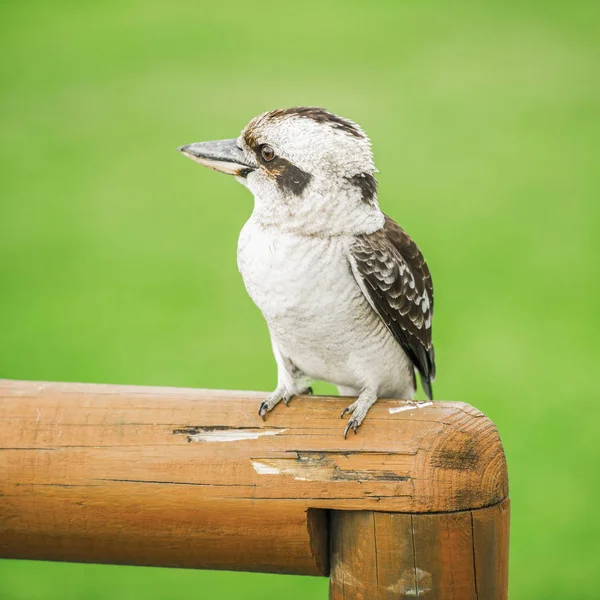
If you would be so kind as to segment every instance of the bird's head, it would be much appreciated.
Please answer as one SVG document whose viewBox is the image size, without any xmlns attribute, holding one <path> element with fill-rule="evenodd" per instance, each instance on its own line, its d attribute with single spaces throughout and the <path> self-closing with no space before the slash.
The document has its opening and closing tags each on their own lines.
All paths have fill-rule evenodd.
<svg viewBox="0 0 600 600">
<path fill-rule="evenodd" d="M 371 233 L 383 225 L 383 216 L 377 204 L 377 184 L 374 176 L 375 168 L 369 139 L 357 124 L 320 108 L 296 107 L 288 109 L 279 109 L 259 115 L 246 126 L 238 138 L 190 144 L 177 150 L 197 162 L 212 169 L 233 175 L 254 193 L 255 201 L 254 218 L 265 226 L 273 226 L 309 235 Z"/>
</svg>

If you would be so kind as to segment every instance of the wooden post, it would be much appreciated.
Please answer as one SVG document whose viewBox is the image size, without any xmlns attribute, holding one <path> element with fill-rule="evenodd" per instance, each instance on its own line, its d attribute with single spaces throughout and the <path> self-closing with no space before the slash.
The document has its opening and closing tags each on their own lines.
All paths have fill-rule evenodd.
<svg viewBox="0 0 600 600">
<path fill-rule="evenodd" d="M 330 588 L 330 599 L 335 600 L 354 598 L 385 600 L 405 598 L 479 600 L 499 600 L 507 598 L 509 505 L 509 499 L 496 505 L 475 510 L 449 513 L 413 514 L 365 511 L 334 511 L 332 517 L 332 554 Z"/>
<path fill-rule="evenodd" d="M 0 557 L 254 571 L 331 576 L 330 598 L 355 599 L 420 598 L 496 600 L 507 596 L 508 517 L 507 474 L 503 450 L 495 427 L 482 413 L 463 403 L 436 403 L 418 408 L 399 400 L 378 401 L 357 434 L 344 439 L 340 412 L 347 398 L 299 398 L 276 408 L 263 424 L 256 412 L 262 393 L 186 389 L 0 381 Z"/>
</svg>

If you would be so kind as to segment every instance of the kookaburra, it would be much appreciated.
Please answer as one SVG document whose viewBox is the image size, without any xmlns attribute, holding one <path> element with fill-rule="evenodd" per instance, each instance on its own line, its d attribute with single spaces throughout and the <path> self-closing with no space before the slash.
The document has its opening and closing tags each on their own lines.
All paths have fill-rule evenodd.
<svg viewBox="0 0 600 600">
<path fill-rule="evenodd" d="M 267 322 L 278 371 L 277 388 L 260 404 L 259 413 L 263 419 L 281 401 L 287 404 L 294 395 L 310 392 L 311 380 L 323 380 L 336 384 L 341 395 L 358 397 L 341 414 L 352 413 L 343 436 L 352 428 L 355 432 L 378 397 L 413 400 L 417 370 L 427 397 L 432 398 L 431 383 L 436 373 L 432 340 L 433 286 L 429 269 L 415 241 L 379 209 L 373 157 L 369 138 L 357 124 L 320 108 L 295 107 L 267 112 L 251 120 L 238 138 L 189 144 L 177 150 L 204 166 L 233 175 L 254 194 L 254 211 L 238 236 L 238 266 L 247 290 Z"/>
</svg>

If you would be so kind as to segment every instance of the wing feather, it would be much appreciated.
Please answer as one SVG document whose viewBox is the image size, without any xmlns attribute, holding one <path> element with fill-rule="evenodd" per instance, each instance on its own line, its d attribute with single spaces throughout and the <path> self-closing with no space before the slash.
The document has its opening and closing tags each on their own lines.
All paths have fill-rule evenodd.
<svg viewBox="0 0 600 600">
<path fill-rule="evenodd" d="M 435 359 L 432 341 L 433 286 L 430 272 L 424 258 L 416 244 L 393 220 L 386 216 L 383 228 L 371 234 L 359 236 L 350 251 L 350 261 L 353 273 L 361 289 L 375 310 L 406 353 L 421 376 L 422 385 L 428 397 L 432 398 L 431 382 L 435 379 Z"/>
</svg>

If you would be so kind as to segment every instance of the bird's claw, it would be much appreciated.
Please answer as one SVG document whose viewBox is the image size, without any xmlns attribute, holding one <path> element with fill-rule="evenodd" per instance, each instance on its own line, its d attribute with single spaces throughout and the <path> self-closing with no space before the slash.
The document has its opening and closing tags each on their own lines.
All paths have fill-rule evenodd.
<svg viewBox="0 0 600 600">
<path fill-rule="evenodd" d="M 344 438 L 345 440 L 350 429 L 352 429 L 356 435 L 358 428 L 364 420 L 367 411 L 362 409 L 359 398 L 358 400 L 343 409 L 340 415 L 342 419 L 347 413 L 353 413 L 347 424 L 344 431 Z"/>
<path fill-rule="evenodd" d="M 262 418 L 263 422 L 267 421 L 266 420 L 266 414 L 268 411 L 268 405 L 266 401 L 263 401 L 260 405 L 258 411 L 259 416 Z"/>
<path fill-rule="evenodd" d="M 348 438 L 347 437 L 347 434 L 351 428 L 353 429 L 355 436 L 357 433 L 357 429 L 360 424 L 357 419 L 351 418 L 348 422 L 344 431 L 344 439 Z"/>
<path fill-rule="evenodd" d="M 262 420 L 266 422 L 266 414 L 270 411 L 281 401 L 283 401 L 287 407 L 289 402 L 293 397 L 293 395 L 289 395 L 287 392 L 281 392 L 277 389 L 273 394 L 269 395 L 259 406 L 258 413 Z"/>
<path fill-rule="evenodd" d="M 353 413 L 357 407 L 358 405 L 358 401 L 356 401 L 351 404 L 342 410 L 341 415 L 340 413 L 340 418 L 342 418 L 348 413 Z"/>
</svg>

